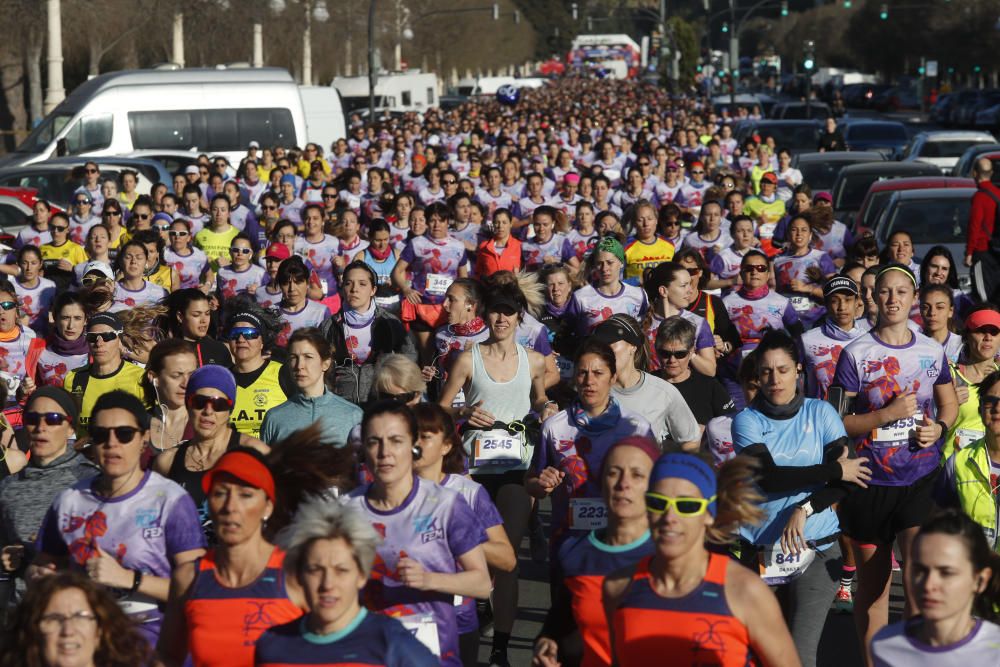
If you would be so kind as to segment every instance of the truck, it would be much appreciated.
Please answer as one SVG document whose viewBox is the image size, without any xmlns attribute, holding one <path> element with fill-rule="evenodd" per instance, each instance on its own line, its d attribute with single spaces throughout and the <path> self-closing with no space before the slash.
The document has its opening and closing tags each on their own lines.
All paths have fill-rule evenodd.
<svg viewBox="0 0 1000 667">
<path fill-rule="evenodd" d="M 325 153 L 330 151 L 333 144 L 338 140 L 347 138 L 347 125 L 338 90 L 327 86 L 300 86 L 299 90 L 305 114 L 306 134 L 308 141 L 321 145 Z"/>
<path fill-rule="evenodd" d="M 414 111 L 421 112 L 437 105 L 441 83 L 436 74 L 415 70 L 404 72 L 380 73 L 376 80 L 375 91 L 375 109 L 381 111 L 407 112 Z M 353 113 L 366 113 L 369 105 L 369 81 L 367 76 L 335 77 L 331 84 L 340 94 L 345 113 L 349 115 Z"/>
<path fill-rule="evenodd" d="M 591 34 L 577 36 L 573 41 L 567 59 L 567 66 L 588 71 L 597 71 L 602 70 L 608 73 L 614 78 L 634 78 L 639 74 L 641 51 L 638 43 L 626 34 Z"/>
</svg>

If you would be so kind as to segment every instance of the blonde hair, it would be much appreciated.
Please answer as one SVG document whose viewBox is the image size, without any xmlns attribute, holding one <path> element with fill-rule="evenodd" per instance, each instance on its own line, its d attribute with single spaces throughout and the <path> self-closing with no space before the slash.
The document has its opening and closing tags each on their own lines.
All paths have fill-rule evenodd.
<svg viewBox="0 0 1000 667">
<path fill-rule="evenodd" d="M 124 349 L 131 357 L 138 358 L 141 350 L 147 352 L 158 342 L 164 339 L 163 329 L 159 326 L 169 311 L 166 305 L 144 305 L 116 312 L 123 325 L 122 342 Z"/>
<path fill-rule="evenodd" d="M 525 298 L 528 312 L 537 319 L 545 305 L 545 288 L 539 280 L 537 273 L 520 271 L 516 272 L 502 270 L 497 271 L 483 279 L 483 284 L 487 291 L 493 288 L 508 285 L 512 285 L 519 289 Z"/>
<path fill-rule="evenodd" d="M 766 499 L 760 492 L 756 482 L 756 478 L 759 465 L 755 459 L 744 455 L 740 455 L 728 460 L 719 467 L 717 475 L 717 513 L 714 524 L 706 528 L 706 540 L 710 543 L 720 545 L 729 544 L 736 540 L 739 527 L 743 524 L 759 524 L 766 516 L 760 504 Z"/>
<path fill-rule="evenodd" d="M 391 385 L 406 392 L 413 391 L 419 391 L 422 395 L 426 390 L 427 386 L 422 376 L 419 366 L 409 358 L 402 354 L 395 353 L 382 356 L 376 364 L 375 381 L 375 390 L 381 393 L 389 393 Z"/>
</svg>

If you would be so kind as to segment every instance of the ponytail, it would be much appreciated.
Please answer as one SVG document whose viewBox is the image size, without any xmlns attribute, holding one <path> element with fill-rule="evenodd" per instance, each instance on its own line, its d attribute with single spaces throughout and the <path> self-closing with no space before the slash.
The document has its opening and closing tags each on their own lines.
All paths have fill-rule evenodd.
<svg viewBox="0 0 1000 667">
<path fill-rule="evenodd" d="M 706 529 L 706 540 L 710 543 L 721 545 L 733 542 L 736 538 L 739 527 L 743 524 L 759 524 L 765 515 L 760 505 L 765 499 L 759 490 L 755 481 L 758 468 L 757 462 L 751 457 L 739 455 L 722 464 L 718 469 L 717 482 L 717 514 L 714 524 Z"/>
</svg>

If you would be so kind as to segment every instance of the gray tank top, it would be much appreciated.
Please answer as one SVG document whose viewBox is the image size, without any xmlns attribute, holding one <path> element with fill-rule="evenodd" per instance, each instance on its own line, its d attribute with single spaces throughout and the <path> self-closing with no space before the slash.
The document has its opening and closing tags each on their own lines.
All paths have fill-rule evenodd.
<svg viewBox="0 0 1000 667">
<path fill-rule="evenodd" d="M 497 421 L 508 423 L 522 419 L 531 412 L 531 372 L 527 353 L 524 347 L 517 343 L 518 365 L 516 374 L 509 382 L 496 382 L 486 370 L 480 350 L 480 344 L 476 343 L 472 346 L 473 369 L 466 396 L 466 405 L 473 405 L 483 400 L 483 408 L 491 413 Z M 476 473 L 499 472 L 525 469 L 530 461 L 530 447 L 526 461 L 521 466 L 504 466 L 502 470 L 490 470 L 491 466 L 472 467 L 471 471 Z M 472 444 L 479 432 L 469 430 L 463 438 L 467 456 L 472 454 Z"/>
</svg>

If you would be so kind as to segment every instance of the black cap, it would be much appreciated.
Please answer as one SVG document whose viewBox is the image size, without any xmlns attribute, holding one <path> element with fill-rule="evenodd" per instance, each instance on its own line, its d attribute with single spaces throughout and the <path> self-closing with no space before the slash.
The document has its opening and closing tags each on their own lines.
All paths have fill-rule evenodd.
<svg viewBox="0 0 1000 667">
<path fill-rule="evenodd" d="M 848 293 L 856 297 L 860 297 L 861 295 L 859 286 L 854 280 L 846 276 L 834 276 L 825 283 L 823 289 L 824 298 L 827 298 L 833 294 L 838 293 Z"/>
<path fill-rule="evenodd" d="M 43 385 L 35 390 L 29 397 L 24 408 L 28 410 L 35 400 L 41 398 L 48 398 L 54 401 L 63 409 L 64 413 L 72 419 L 73 424 L 77 422 L 79 412 L 77 404 L 71 394 L 64 389 L 60 387 L 49 385 Z"/>
<path fill-rule="evenodd" d="M 592 332 L 592 337 L 596 340 L 610 345 L 618 341 L 622 340 L 634 346 L 639 347 L 644 344 L 644 338 L 641 332 L 636 329 L 633 325 L 619 315 L 615 315 L 599 324 Z"/>
<path fill-rule="evenodd" d="M 94 314 L 88 318 L 87 325 L 87 330 L 98 324 L 103 324 L 108 326 L 118 333 L 123 332 L 124 326 L 120 318 L 114 313 L 107 311 Z"/>
</svg>

